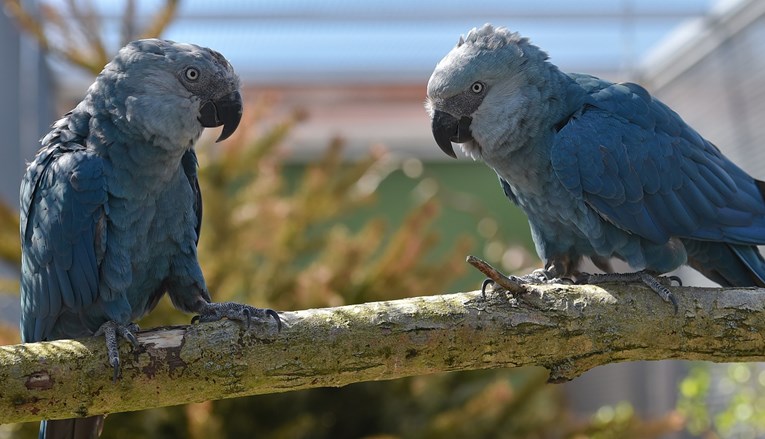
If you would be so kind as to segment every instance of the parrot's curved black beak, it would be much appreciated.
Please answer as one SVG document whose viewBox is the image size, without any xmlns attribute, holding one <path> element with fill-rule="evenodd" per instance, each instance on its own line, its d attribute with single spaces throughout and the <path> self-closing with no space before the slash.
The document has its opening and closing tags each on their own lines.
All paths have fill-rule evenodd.
<svg viewBox="0 0 765 439">
<path fill-rule="evenodd" d="M 216 142 L 219 142 L 226 139 L 235 132 L 240 122 L 242 114 L 242 100 L 239 91 L 235 92 L 223 98 L 215 100 L 209 100 L 203 103 L 200 110 L 198 119 L 203 127 L 217 127 L 223 125 L 223 129 Z"/>
<path fill-rule="evenodd" d="M 470 130 L 470 126 L 472 118 L 465 116 L 458 119 L 446 112 L 435 110 L 433 114 L 431 127 L 434 138 L 442 151 L 453 158 L 457 158 L 452 143 L 465 143 L 474 139 Z"/>
</svg>

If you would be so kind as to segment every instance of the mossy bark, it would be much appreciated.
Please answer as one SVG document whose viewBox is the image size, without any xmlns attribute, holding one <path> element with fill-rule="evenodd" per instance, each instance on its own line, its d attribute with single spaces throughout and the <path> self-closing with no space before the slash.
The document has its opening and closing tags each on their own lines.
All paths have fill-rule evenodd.
<svg viewBox="0 0 765 439">
<path fill-rule="evenodd" d="M 614 285 L 598 286 L 547 285 L 530 287 L 526 294 L 515 296 L 491 292 L 485 301 L 478 292 L 431 296 L 322 309 L 280 313 L 286 326 L 278 333 L 273 321 L 256 323 L 248 330 L 231 321 L 150 330 L 137 334 L 142 349 L 135 351 L 124 341 L 121 346 L 122 371 L 120 379 L 114 383 L 102 337 L 26 344 L 0 347 L 0 423 L 83 416 L 325 386 L 341 386 L 357 382 L 389 379 L 447 371 L 538 365 L 550 370 L 550 381 L 569 380 L 598 365 L 622 361 L 676 359 L 723 361 L 765 361 L 765 290 L 673 288 L 679 304 L 678 314 L 650 290 L 637 286 Z"/>
</svg>

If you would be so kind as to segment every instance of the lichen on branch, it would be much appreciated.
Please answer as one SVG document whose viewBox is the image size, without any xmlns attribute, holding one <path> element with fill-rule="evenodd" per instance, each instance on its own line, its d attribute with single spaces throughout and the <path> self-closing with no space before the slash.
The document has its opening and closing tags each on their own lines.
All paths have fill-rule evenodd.
<svg viewBox="0 0 765 439">
<path fill-rule="evenodd" d="M 279 333 L 271 321 L 255 325 L 248 331 L 234 321 L 155 329 L 137 334 L 143 349 L 134 352 L 127 343 L 122 345 L 123 370 L 121 379 L 114 385 L 102 340 L 95 338 L 35 343 L 0 347 L 0 423 L 91 415 L 251 395 L 389 379 L 448 371 L 514 367 L 536 365 L 549 369 L 549 381 L 569 380 L 596 366 L 621 361 L 672 359 L 723 361 L 765 361 L 765 289 L 672 288 L 679 302 L 679 314 L 645 287 L 630 285 L 531 285 L 522 296 L 495 290 L 482 299 L 480 292 L 450 294 L 281 313 L 286 327 Z"/>
</svg>

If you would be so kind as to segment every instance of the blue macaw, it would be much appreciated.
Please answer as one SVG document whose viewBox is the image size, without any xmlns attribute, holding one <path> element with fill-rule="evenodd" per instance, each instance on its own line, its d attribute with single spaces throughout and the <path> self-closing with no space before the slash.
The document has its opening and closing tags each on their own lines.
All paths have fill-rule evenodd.
<svg viewBox="0 0 765 439">
<path fill-rule="evenodd" d="M 212 303 L 198 262 L 196 245 L 200 234 L 202 207 L 194 145 L 204 128 L 223 126 L 219 141 L 228 138 L 239 125 L 242 109 L 238 78 L 229 62 L 219 53 L 204 47 L 155 39 L 134 41 L 123 48 L 95 79 L 82 102 L 52 126 L 52 131 L 41 140 L 42 147 L 26 171 L 20 189 L 20 228 L 22 248 L 21 321 L 22 341 L 28 342 L 104 334 L 115 379 L 119 375 L 118 336 L 136 344 L 134 320 L 150 312 L 166 291 L 176 308 L 197 315 L 199 321 L 215 321 L 224 317 L 245 322 L 272 317 L 281 325 L 277 312 L 234 303 Z M 104 417 L 93 417 L 42 422 L 40 438 L 86 438 L 98 436 Z"/>
<path fill-rule="evenodd" d="M 667 300 L 673 300 L 653 276 L 687 264 L 722 286 L 765 286 L 765 261 L 756 246 L 765 244 L 765 183 L 751 177 L 683 121 L 680 116 L 635 83 L 614 83 L 584 74 L 565 74 L 549 61 L 547 54 L 516 33 L 488 25 L 471 30 L 437 65 L 428 83 L 426 108 L 432 120 L 432 132 L 442 151 L 456 158 L 452 143 L 459 143 L 466 154 L 484 162 L 496 172 L 506 196 L 527 214 L 536 249 L 545 264 L 544 278 L 577 278 L 579 264 L 585 256 L 606 271 L 610 271 L 609 258 L 626 261 L 652 287 Z M 584 276 L 584 281 L 598 277 Z"/>
</svg>

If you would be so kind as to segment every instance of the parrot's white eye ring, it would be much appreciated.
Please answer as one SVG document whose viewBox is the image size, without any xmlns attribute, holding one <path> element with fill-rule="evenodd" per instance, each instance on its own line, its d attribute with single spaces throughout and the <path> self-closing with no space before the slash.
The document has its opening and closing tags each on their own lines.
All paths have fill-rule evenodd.
<svg viewBox="0 0 765 439">
<path fill-rule="evenodd" d="M 479 81 L 475 82 L 471 85 L 471 91 L 476 94 L 479 94 L 484 90 L 485 86 L 482 82 Z"/>
<path fill-rule="evenodd" d="M 185 71 L 184 75 L 187 80 L 191 81 L 195 81 L 199 78 L 200 74 L 199 70 L 193 67 L 188 67 Z"/>
</svg>

